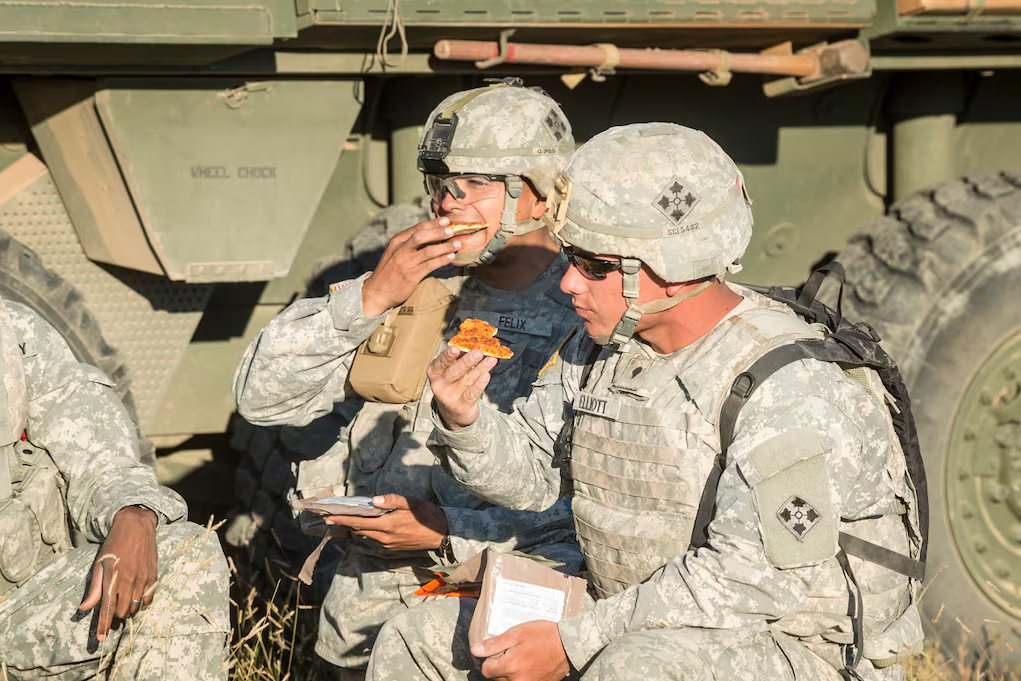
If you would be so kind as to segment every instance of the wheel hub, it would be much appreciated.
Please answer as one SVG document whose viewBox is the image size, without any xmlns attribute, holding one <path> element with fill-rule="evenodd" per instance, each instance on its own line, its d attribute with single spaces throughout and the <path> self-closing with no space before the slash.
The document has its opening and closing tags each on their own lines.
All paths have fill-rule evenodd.
<svg viewBox="0 0 1021 681">
<path fill-rule="evenodd" d="M 980 590 L 992 601 L 1015 617 L 1021 617 L 1021 329 L 1018 329 L 992 354 L 975 375 L 963 398 L 953 425 L 946 462 L 947 514 L 957 549 L 968 572 Z"/>
</svg>

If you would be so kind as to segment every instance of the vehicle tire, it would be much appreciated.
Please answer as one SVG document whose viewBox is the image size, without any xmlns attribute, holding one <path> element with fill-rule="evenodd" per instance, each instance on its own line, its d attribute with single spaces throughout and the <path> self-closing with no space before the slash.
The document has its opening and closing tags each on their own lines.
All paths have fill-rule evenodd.
<svg viewBox="0 0 1021 681">
<path fill-rule="evenodd" d="M 236 506 L 229 517 L 224 536 L 230 546 L 247 550 L 253 560 L 261 564 L 266 559 L 294 572 L 319 541 L 301 534 L 294 522 L 288 498 L 296 483 L 293 470 L 301 461 L 318 457 L 335 444 L 341 428 L 350 422 L 359 407 L 359 402 L 339 403 L 333 412 L 304 427 L 261 428 L 236 417 L 231 427 L 231 445 L 242 454 L 235 483 Z M 328 292 L 330 284 L 358 277 L 373 268 L 393 235 L 431 217 L 427 201 L 417 199 L 411 202 L 393 205 L 378 213 L 346 243 L 343 257 L 325 261 L 309 280 L 306 296 L 321 296 Z M 321 565 L 330 557 L 324 552 Z"/>
<path fill-rule="evenodd" d="M 37 312 L 62 335 L 79 361 L 96 366 L 105 372 L 115 383 L 114 389 L 125 405 L 131 417 L 137 421 L 127 365 L 121 355 L 105 341 L 96 319 L 86 307 L 82 295 L 60 276 L 46 267 L 34 252 L 5 232 L 0 231 L 0 294 L 5 300 L 23 303 Z"/>
<path fill-rule="evenodd" d="M 923 620 L 944 641 L 944 651 L 953 654 L 964 639 L 972 638 L 970 650 L 985 650 L 995 663 L 1021 663 L 1021 173 L 980 175 L 941 184 L 896 203 L 888 216 L 867 223 L 839 257 L 848 275 L 843 312 L 851 319 L 869 322 L 883 338 L 883 345 L 899 364 L 909 388 L 928 478 L 930 521 L 926 587 L 922 598 Z"/>
</svg>

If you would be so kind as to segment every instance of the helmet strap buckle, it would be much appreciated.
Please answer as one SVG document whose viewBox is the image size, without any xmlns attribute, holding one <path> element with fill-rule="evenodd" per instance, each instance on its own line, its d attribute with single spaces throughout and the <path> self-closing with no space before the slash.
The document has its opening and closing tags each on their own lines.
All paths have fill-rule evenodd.
<svg viewBox="0 0 1021 681">
<path fill-rule="evenodd" d="M 623 274 L 623 295 L 630 305 L 636 305 L 639 296 L 640 282 L 639 274 L 642 264 L 640 260 L 632 258 L 621 258 L 621 270 Z"/>
<path fill-rule="evenodd" d="M 484 265 L 492 262 L 512 237 L 517 235 L 517 200 L 523 192 L 524 184 L 521 178 L 516 176 L 508 176 L 503 179 L 506 189 L 503 209 L 500 220 L 500 228 L 497 233 L 486 245 L 479 257 L 479 263 Z"/>
<path fill-rule="evenodd" d="M 610 338 L 610 343 L 621 347 L 632 338 L 643 313 L 638 301 L 640 286 L 640 279 L 639 274 L 642 264 L 640 260 L 632 258 L 621 258 L 621 270 L 623 274 L 623 295 L 628 303 L 628 307 L 621 319 L 616 326 Z"/>
<path fill-rule="evenodd" d="M 478 260 L 480 264 L 485 265 L 490 263 L 495 259 L 498 254 L 506 245 L 509 239 L 502 228 L 486 245 L 483 251 L 479 256 Z"/>
<path fill-rule="evenodd" d="M 615 328 L 612 334 L 609 343 L 615 345 L 622 346 L 632 339 L 638 324 L 643 314 L 636 304 L 632 303 L 628 308 Z"/>
<path fill-rule="evenodd" d="M 552 190 L 546 200 L 546 211 L 542 218 L 551 234 L 556 236 L 564 225 L 567 219 L 567 214 L 572 188 L 572 182 L 565 174 L 561 173 L 554 180 Z"/>
</svg>

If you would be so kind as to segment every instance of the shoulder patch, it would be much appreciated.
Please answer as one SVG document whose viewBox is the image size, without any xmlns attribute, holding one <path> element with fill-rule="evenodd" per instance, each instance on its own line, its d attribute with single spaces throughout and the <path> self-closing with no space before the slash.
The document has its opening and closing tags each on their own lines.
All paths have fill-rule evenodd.
<svg viewBox="0 0 1021 681">
<path fill-rule="evenodd" d="M 771 438 L 746 454 L 739 466 L 754 491 L 766 557 L 773 566 L 783 569 L 815 565 L 835 555 L 838 549 L 839 519 L 830 488 L 830 475 L 825 444 L 819 436 L 809 429 L 796 429 Z"/>
<path fill-rule="evenodd" d="M 816 526 L 822 517 L 820 513 L 806 501 L 796 495 L 789 498 L 777 512 L 778 517 L 783 525 L 799 540 L 803 540 L 810 530 Z"/>
<path fill-rule="evenodd" d="M 577 325 L 572 329 L 560 344 L 550 358 L 542 365 L 537 374 L 537 378 L 541 378 L 547 370 L 556 364 L 559 359 L 563 349 L 574 336 L 578 329 Z"/>
</svg>

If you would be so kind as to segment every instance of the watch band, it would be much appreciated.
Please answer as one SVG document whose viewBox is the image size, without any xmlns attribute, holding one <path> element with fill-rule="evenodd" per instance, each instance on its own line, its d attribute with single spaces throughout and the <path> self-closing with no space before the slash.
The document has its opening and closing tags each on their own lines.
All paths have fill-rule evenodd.
<svg viewBox="0 0 1021 681">
<path fill-rule="evenodd" d="M 452 548 L 450 536 L 445 534 L 440 543 L 438 550 L 441 556 L 451 562 L 455 562 L 455 557 Z"/>
</svg>

